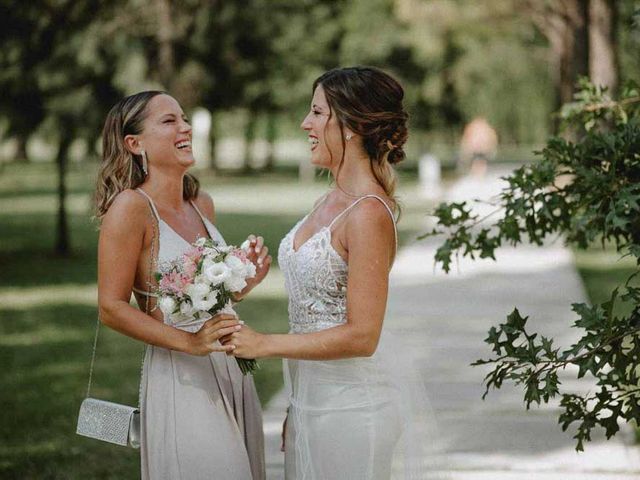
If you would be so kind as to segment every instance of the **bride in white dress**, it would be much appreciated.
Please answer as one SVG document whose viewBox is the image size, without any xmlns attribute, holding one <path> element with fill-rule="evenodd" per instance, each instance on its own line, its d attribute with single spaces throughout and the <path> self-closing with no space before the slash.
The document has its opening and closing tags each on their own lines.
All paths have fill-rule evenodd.
<svg viewBox="0 0 640 480">
<path fill-rule="evenodd" d="M 401 361 L 402 347 L 382 330 L 387 298 L 389 272 L 396 252 L 397 234 L 395 223 L 394 174 L 391 166 L 404 158 L 403 146 L 407 138 L 406 114 L 403 108 L 403 88 L 392 77 L 374 68 L 357 67 L 331 70 L 314 82 L 311 110 L 300 126 L 307 132 L 311 147 L 311 163 L 330 171 L 337 186 L 318 201 L 312 211 L 297 223 L 282 241 L 278 257 L 288 290 L 290 333 L 282 335 L 263 335 L 245 326 L 225 339 L 236 346 L 233 355 L 250 358 L 283 357 L 290 403 L 284 431 L 286 479 L 325 480 L 388 479 L 396 475 L 404 479 L 427 478 L 424 449 L 428 440 L 423 426 L 428 417 L 421 387 L 410 362 Z"/>
</svg>

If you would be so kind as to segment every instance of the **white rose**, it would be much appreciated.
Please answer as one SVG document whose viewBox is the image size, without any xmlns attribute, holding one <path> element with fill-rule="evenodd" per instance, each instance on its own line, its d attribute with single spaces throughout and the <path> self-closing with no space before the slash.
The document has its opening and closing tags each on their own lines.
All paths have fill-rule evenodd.
<svg viewBox="0 0 640 480">
<path fill-rule="evenodd" d="M 228 255 L 225 260 L 225 264 L 230 268 L 235 276 L 243 275 L 244 277 L 245 271 L 245 263 L 241 259 L 234 255 Z"/>
<path fill-rule="evenodd" d="M 251 262 L 248 262 L 245 266 L 245 273 L 244 271 L 245 278 L 251 278 L 255 276 L 256 274 L 256 269 L 255 265 Z"/>
<path fill-rule="evenodd" d="M 185 316 L 188 317 L 192 316 L 193 312 L 194 314 L 194 309 L 192 305 L 187 301 L 183 301 L 180 305 L 180 313 Z"/>
<path fill-rule="evenodd" d="M 207 286 L 211 284 L 211 281 L 203 274 L 199 274 L 201 275 L 197 275 L 194 279 L 194 284 L 198 284 L 207 285 Z"/>
<path fill-rule="evenodd" d="M 186 286 L 185 292 L 191 299 L 194 303 L 209 294 L 211 290 L 208 284 L 202 283 L 197 283 Z"/>
<path fill-rule="evenodd" d="M 216 304 L 218 295 L 218 291 L 212 291 L 207 295 L 203 298 L 199 299 L 194 302 L 193 306 L 195 310 L 202 311 L 207 311 L 211 309 Z"/>
<path fill-rule="evenodd" d="M 218 285 L 224 282 L 230 277 L 232 273 L 228 266 L 223 263 L 219 262 L 220 263 L 210 263 L 206 265 L 203 265 L 203 273 L 210 282 L 214 286 Z"/>
<path fill-rule="evenodd" d="M 233 275 L 225 281 L 225 286 L 229 291 L 234 292 L 239 292 L 243 290 L 247 284 L 242 276 Z"/>
<path fill-rule="evenodd" d="M 205 237 L 200 237 L 195 241 L 195 245 L 199 247 L 203 247 L 207 240 Z"/>
<path fill-rule="evenodd" d="M 202 262 L 202 272 L 204 272 L 204 269 L 209 266 L 214 265 L 212 264 L 216 263 L 211 257 L 205 256 Z"/>
<path fill-rule="evenodd" d="M 175 301 L 172 297 L 166 296 L 160 299 L 159 303 L 159 307 L 162 312 L 165 316 L 169 316 L 174 312 L 176 305 Z"/>
</svg>

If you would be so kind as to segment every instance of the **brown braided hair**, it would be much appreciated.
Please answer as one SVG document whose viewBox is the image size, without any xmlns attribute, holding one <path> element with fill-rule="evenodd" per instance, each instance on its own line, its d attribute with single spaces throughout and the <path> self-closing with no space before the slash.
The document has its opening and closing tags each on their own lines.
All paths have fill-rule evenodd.
<svg viewBox="0 0 640 480">
<path fill-rule="evenodd" d="M 403 106 L 404 91 L 400 83 L 388 74 L 374 67 L 357 66 L 330 70 L 318 78 L 313 85 L 313 92 L 321 85 L 333 115 L 334 111 L 340 127 L 343 146 L 343 156 L 340 163 L 340 168 L 344 159 L 344 131 L 345 127 L 362 137 L 364 148 L 370 160 L 372 170 L 376 179 L 390 198 L 394 199 L 396 177 L 392 165 L 399 163 L 406 157 L 403 147 L 408 137 L 407 121 L 409 117 Z"/>
</svg>

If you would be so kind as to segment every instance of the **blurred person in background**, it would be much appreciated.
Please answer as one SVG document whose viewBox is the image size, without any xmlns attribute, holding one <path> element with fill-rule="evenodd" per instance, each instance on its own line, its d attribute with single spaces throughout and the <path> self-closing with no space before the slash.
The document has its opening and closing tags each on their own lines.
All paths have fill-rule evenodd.
<svg viewBox="0 0 640 480">
<path fill-rule="evenodd" d="M 445 191 L 445 201 L 450 202 L 470 201 L 474 213 L 482 217 L 494 213 L 495 208 L 492 204 L 506 184 L 501 178 L 509 172 L 500 169 L 490 168 L 490 164 L 496 157 L 498 145 L 498 136 L 495 130 L 484 118 L 478 117 L 471 121 L 464 129 L 460 142 L 460 149 L 458 167 L 462 176 Z"/>
<path fill-rule="evenodd" d="M 469 123 L 464 128 L 460 143 L 460 148 L 458 168 L 466 173 L 469 172 L 473 175 L 483 175 L 486 171 L 488 163 L 495 158 L 497 152 L 498 142 L 498 137 L 494 128 L 490 125 L 486 119 L 479 117 L 474 119 Z"/>
</svg>

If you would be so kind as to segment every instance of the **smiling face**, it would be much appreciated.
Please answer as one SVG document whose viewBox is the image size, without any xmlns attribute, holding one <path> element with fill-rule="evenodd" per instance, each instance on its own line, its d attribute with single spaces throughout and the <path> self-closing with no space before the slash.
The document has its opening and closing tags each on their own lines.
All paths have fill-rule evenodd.
<svg viewBox="0 0 640 480">
<path fill-rule="evenodd" d="M 318 85 L 314 92 L 311 104 L 311 109 L 301 124 L 301 128 L 307 132 L 311 150 L 311 163 L 322 168 L 331 168 L 337 166 L 341 160 L 343 152 L 343 145 L 341 137 L 341 132 L 338 120 L 336 116 L 331 110 L 326 98 L 322 85 Z"/>
<path fill-rule="evenodd" d="M 129 135 L 125 136 L 125 142 L 131 151 L 139 155 L 144 149 L 149 160 L 149 168 L 179 167 L 184 170 L 195 163 L 191 146 L 192 128 L 179 103 L 171 96 L 163 94 L 154 97 L 150 100 L 146 108 L 146 117 L 143 123 L 143 128 L 141 133 L 137 135 Z"/>
</svg>

